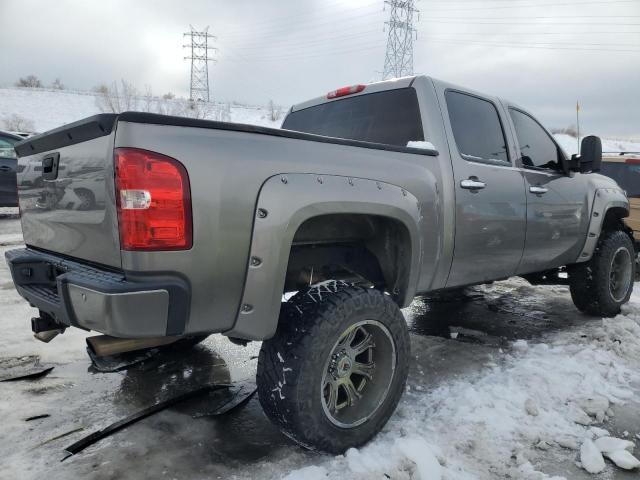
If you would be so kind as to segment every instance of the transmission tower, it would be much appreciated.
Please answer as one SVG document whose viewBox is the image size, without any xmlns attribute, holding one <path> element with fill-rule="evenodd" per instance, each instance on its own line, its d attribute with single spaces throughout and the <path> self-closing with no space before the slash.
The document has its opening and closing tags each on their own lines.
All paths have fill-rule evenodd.
<svg viewBox="0 0 640 480">
<path fill-rule="evenodd" d="M 417 32 L 413 25 L 414 18 L 419 12 L 414 5 L 416 0 L 386 0 L 384 3 L 390 6 L 390 16 L 389 21 L 384 23 L 388 26 L 388 36 L 384 67 L 383 72 L 383 81 L 392 78 L 413 75 L 413 43 L 416 36 Z"/>
<path fill-rule="evenodd" d="M 190 49 L 190 55 L 183 58 L 191 60 L 190 93 L 190 99 L 193 101 L 204 101 L 209 102 L 210 98 L 209 91 L 209 77 L 208 66 L 209 62 L 215 62 L 215 60 L 209 56 L 209 52 L 218 50 L 214 47 L 208 45 L 210 39 L 216 40 L 216 37 L 208 33 L 208 26 L 202 31 L 197 31 L 190 25 L 190 32 L 184 33 L 184 37 L 190 37 L 191 43 L 182 46 Z"/>
</svg>

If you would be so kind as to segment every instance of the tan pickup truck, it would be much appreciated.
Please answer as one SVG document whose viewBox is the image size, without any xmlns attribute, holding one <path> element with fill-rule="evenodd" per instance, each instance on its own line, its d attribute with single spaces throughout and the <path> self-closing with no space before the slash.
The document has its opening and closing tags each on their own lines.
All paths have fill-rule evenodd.
<svg viewBox="0 0 640 480">
<path fill-rule="evenodd" d="M 622 152 L 620 153 L 603 153 L 601 173 L 613 179 L 626 191 L 630 205 L 630 214 L 624 221 L 633 231 L 634 238 L 636 242 L 640 242 L 640 152 Z"/>
</svg>

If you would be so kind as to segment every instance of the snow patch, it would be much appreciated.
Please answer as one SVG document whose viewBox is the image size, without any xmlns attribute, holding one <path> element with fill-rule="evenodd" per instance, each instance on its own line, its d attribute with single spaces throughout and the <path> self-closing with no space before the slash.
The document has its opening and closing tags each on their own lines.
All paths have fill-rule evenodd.
<svg viewBox="0 0 640 480">
<path fill-rule="evenodd" d="M 433 144 L 431 142 L 427 141 L 410 141 L 407 143 L 407 147 L 414 148 L 432 150 L 437 150 Z"/>
</svg>

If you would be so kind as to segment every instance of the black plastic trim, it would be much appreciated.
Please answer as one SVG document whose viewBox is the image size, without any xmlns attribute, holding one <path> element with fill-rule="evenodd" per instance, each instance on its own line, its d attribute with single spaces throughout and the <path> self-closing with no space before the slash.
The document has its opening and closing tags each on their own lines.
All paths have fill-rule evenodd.
<svg viewBox="0 0 640 480">
<path fill-rule="evenodd" d="M 233 123 L 197 119 L 140 112 L 124 112 L 118 116 L 118 121 L 136 123 L 162 125 L 203 128 L 261 134 L 317 142 L 360 147 L 373 149 L 436 156 L 440 155 L 437 150 L 398 146 L 318 135 L 296 131 Z"/>
<path fill-rule="evenodd" d="M 118 114 L 99 114 L 43 133 L 29 138 L 15 145 L 14 148 L 19 157 L 31 155 L 65 147 L 108 135 L 112 132 L 118 117 Z"/>
<path fill-rule="evenodd" d="M 78 322 L 71 307 L 68 285 L 75 285 L 107 294 L 125 293 L 154 290 L 166 290 L 169 294 L 169 309 L 167 317 L 167 336 L 184 334 L 190 307 L 191 289 L 189 282 L 176 272 L 116 272 L 92 266 L 28 248 L 5 251 L 5 255 L 15 285 L 21 296 L 41 310 L 53 316 L 57 321 L 66 325 L 83 328 Z M 47 295 L 39 294 L 37 287 L 55 290 L 55 302 Z M 23 276 L 20 267 L 29 267 L 31 272 L 28 279 Z"/>
<path fill-rule="evenodd" d="M 64 147 L 108 135 L 112 132 L 116 122 L 124 122 L 159 125 L 202 128 L 260 134 L 287 138 L 381 150 L 435 156 L 439 155 L 438 150 L 398 146 L 331 137 L 288 130 L 233 123 L 197 119 L 130 111 L 119 114 L 99 114 L 58 128 L 30 138 L 16 145 L 15 149 L 19 157 L 40 153 Z"/>
</svg>

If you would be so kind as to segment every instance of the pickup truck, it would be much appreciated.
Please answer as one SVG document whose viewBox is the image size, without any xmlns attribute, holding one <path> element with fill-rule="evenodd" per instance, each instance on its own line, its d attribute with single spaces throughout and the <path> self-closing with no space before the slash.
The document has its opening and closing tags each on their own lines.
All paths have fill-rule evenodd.
<svg viewBox="0 0 640 480">
<path fill-rule="evenodd" d="M 266 415 L 287 435 L 306 447 L 336 453 L 367 442 L 383 427 L 395 409 L 404 390 L 410 359 L 410 340 L 402 311 L 417 295 L 521 276 L 533 283 L 568 284 L 576 307 L 589 315 L 614 316 L 631 295 L 635 270 L 632 233 L 622 220 L 630 213 L 626 193 L 611 179 L 597 173 L 602 156 L 599 137 L 584 138 L 581 156 L 567 157 L 545 128 L 526 110 L 510 102 L 422 75 L 344 88 L 292 107 L 278 129 L 135 112 L 97 115 L 26 140 L 16 147 L 20 165 L 41 162 L 43 178 L 20 186 L 21 220 L 26 247 L 5 253 L 17 291 L 41 313 L 31 323 L 37 337 L 47 340 L 71 325 L 126 340 L 165 341 L 167 337 L 196 341 L 212 333 L 221 333 L 236 342 L 262 341 L 257 370 L 258 395 Z M 92 186 L 94 198 L 104 199 L 80 210 L 60 189 L 73 189 L 76 181 Z"/>
</svg>

